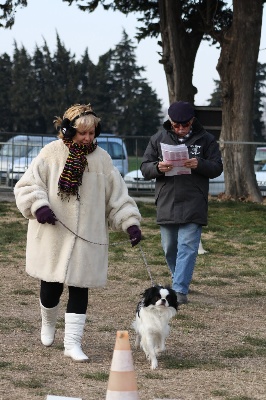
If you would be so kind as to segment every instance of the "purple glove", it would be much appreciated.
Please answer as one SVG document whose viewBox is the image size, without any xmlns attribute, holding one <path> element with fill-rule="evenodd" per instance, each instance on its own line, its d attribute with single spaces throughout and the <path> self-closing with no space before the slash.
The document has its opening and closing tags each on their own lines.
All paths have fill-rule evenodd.
<svg viewBox="0 0 266 400">
<path fill-rule="evenodd" d="M 36 216 L 38 222 L 42 224 L 48 223 L 49 224 L 55 225 L 56 218 L 55 215 L 51 209 L 47 206 L 44 206 L 40 208 L 35 212 Z"/>
<path fill-rule="evenodd" d="M 128 227 L 127 231 L 129 235 L 132 246 L 133 247 L 139 243 L 141 239 L 141 231 L 138 227 L 138 226 L 135 225 Z"/>
</svg>

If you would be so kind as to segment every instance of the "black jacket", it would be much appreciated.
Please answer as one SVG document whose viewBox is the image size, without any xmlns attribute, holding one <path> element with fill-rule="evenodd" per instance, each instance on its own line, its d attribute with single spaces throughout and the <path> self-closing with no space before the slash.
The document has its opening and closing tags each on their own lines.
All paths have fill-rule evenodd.
<svg viewBox="0 0 266 400">
<path fill-rule="evenodd" d="M 202 225 L 207 225 L 208 202 L 209 178 L 214 178 L 220 175 L 223 171 L 223 167 L 219 147 L 213 135 L 207 132 L 202 126 L 196 118 L 192 126 L 193 135 L 184 143 L 188 148 L 189 158 L 198 158 L 198 167 L 189 174 L 170 176 L 166 176 L 157 169 L 158 162 L 162 159 L 162 155 L 160 143 L 175 145 L 179 144 L 175 133 L 171 131 L 171 126 L 170 121 L 166 121 L 163 126 L 166 130 L 152 136 L 144 154 L 140 168 L 143 175 L 146 179 L 152 179 L 156 178 L 155 193 L 155 203 L 157 207 L 157 224 L 173 224 L 196 223 Z"/>
</svg>

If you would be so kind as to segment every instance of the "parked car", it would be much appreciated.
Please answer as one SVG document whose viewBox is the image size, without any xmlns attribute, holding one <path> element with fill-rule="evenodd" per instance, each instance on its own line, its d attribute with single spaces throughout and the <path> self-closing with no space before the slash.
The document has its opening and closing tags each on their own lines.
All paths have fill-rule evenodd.
<svg viewBox="0 0 266 400">
<path fill-rule="evenodd" d="M 266 197 L 266 163 L 262 168 L 261 170 L 255 172 L 256 176 L 256 179 L 258 183 L 258 185 L 262 194 L 262 196 Z"/>
<path fill-rule="evenodd" d="M 155 179 L 150 180 L 146 180 L 143 176 L 141 171 L 139 170 L 134 170 L 125 175 L 124 180 L 129 190 L 140 191 L 154 191 L 155 187 Z"/>
<path fill-rule="evenodd" d="M 127 150 L 124 142 L 122 138 L 118 137 L 113 134 L 109 133 L 101 133 L 101 134 L 97 139 L 98 145 L 102 148 L 108 152 L 112 159 L 114 166 L 119 170 L 120 174 L 124 177 L 128 172 L 128 159 Z"/>
<path fill-rule="evenodd" d="M 35 158 L 44 145 L 52 141 L 57 139 L 57 137 L 29 136 L 22 135 L 18 135 L 4 143 L 0 152 L 0 171 L 1 183 L 9 186 L 13 186 L 17 182 L 27 169 L 33 158 Z M 112 159 L 113 163 L 118 169 L 122 176 L 128 173 L 128 157 L 126 147 L 122 138 L 116 137 L 114 134 L 103 133 L 97 139 L 99 146 L 108 152 Z"/>
<path fill-rule="evenodd" d="M 209 194 L 215 196 L 225 191 L 224 174 L 223 172 L 219 177 L 211 179 L 210 178 L 209 189 Z M 266 163 L 260 171 L 255 171 L 256 179 L 260 190 L 263 196 L 266 196 Z"/>
<path fill-rule="evenodd" d="M 266 183 L 265 185 L 266 177 L 266 164 L 266 147 L 257 147 L 256 152 L 254 160 L 254 168 L 256 176 L 256 179 L 263 196 L 266 196 Z M 223 172 L 220 176 L 213 179 L 210 179 L 209 191 L 210 195 L 214 195 L 215 196 L 225 191 L 224 174 Z"/>
<path fill-rule="evenodd" d="M 266 147 L 258 147 L 256 150 L 256 152 L 254 162 L 255 171 L 259 171 L 266 163 Z"/>
<path fill-rule="evenodd" d="M 134 191 L 145 191 L 154 192 L 155 188 L 155 179 L 150 180 L 146 180 L 143 176 L 140 170 L 134 170 L 125 175 L 124 179 L 128 189 Z M 216 196 L 225 191 L 224 174 L 223 172 L 219 177 L 214 178 L 209 180 L 209 194 L 215 196 Z M 260 171 L 255 171 L 257 181 L 260 189 L 263 196 L 266 196 L 266 163 Z"/>
<path fill-rule="evenodd" d="M 25 157 L 20 157 L 14 158 L 14 160 L 12 166 L 9 171 L 7 177 L 7 182 L 8 186 L 13 186 L 22 176 L 27 169 L 32 160 L 36 157 L 41 149 L 41 147 L 39 146 L 35 146 L 31 148 L 31 149 Z"/>
<path fill-rule="evenodd" d="M 28 167 L 33 158 L 37 155 L 39 150 L 45 145 L 50 142 L 57 139 L 57 137 L 53 136 L 16 135 L 3 144 L 0 150 L 0 183 L 3 184 L 11 185 L 13 180 L 15 182 L 14 176 L 15 174 L 14 165 L 16 165 L 16 168 L 20 165 L 18 172 L 21 174 L 16 176 L 22 176 L 22 175 Z M 32 154 L 33 147 L 35 149 Z"/>
</svg>

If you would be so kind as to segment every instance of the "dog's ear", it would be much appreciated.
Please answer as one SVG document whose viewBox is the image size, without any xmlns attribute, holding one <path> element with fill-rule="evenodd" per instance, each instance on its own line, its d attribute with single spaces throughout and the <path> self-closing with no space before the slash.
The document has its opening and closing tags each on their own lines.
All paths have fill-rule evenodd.
<svg viewBox="0 0 266 400">
<path fill-rule="evenodd" d="M 151 287 L 147 289 L 146 289 L 143 294 L 143 296 L 145 299 L 150 298 L 151 294 L 152 295 L 154 288 L 155 287 Z"/>
<path fill-rule="evenodd" d="M 170 306 L 176 309 L 177 311 L 178 307 L 178 304 L 176 292 L 171 288 L 169 287 L 167 287 L 167 289 L 169 292 L 169 296 L 167 298 L 169 305 Z"/>
<path fill-rule="evenodd" d="M 155 287 L 151 287 L 145 290 L 143 294 L 144 306 L 146 307 L 151 304 L 154 298 L 158 293 L 158 287 L 154 286 Z"/>
<path fill-rule="evenodd" d="M 158 286 L 153 286 L 151 287 L 150 287 L 146 289 L 145 290 L 144 292 L 140 294 L 142 297 L 148 296 L 148 295 L 154 291 L 154 288 L 158 288 Z"/>
</svg>

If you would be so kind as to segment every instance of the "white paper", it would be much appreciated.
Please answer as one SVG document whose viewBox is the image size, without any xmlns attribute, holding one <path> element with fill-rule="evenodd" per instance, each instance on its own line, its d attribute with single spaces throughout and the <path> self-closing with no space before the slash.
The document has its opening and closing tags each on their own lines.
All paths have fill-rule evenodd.
<svg viewBox="0 0 266 400">
<path fill-rule="evenodd" d="M 189 159 L 188 149 L 186 145 L 183 144 L 179 145 L 170 145 L 163 143 L 161 143 L 161 147 L 162 151 L 163 161 L 171 163 L 174 167 L 170 171 L 165 173 L 166 176 L 169 176 L 185 174 L 191 174 L 191 168 L 184 167 L 184 161 L 188 159 Z"/>
</svg>

